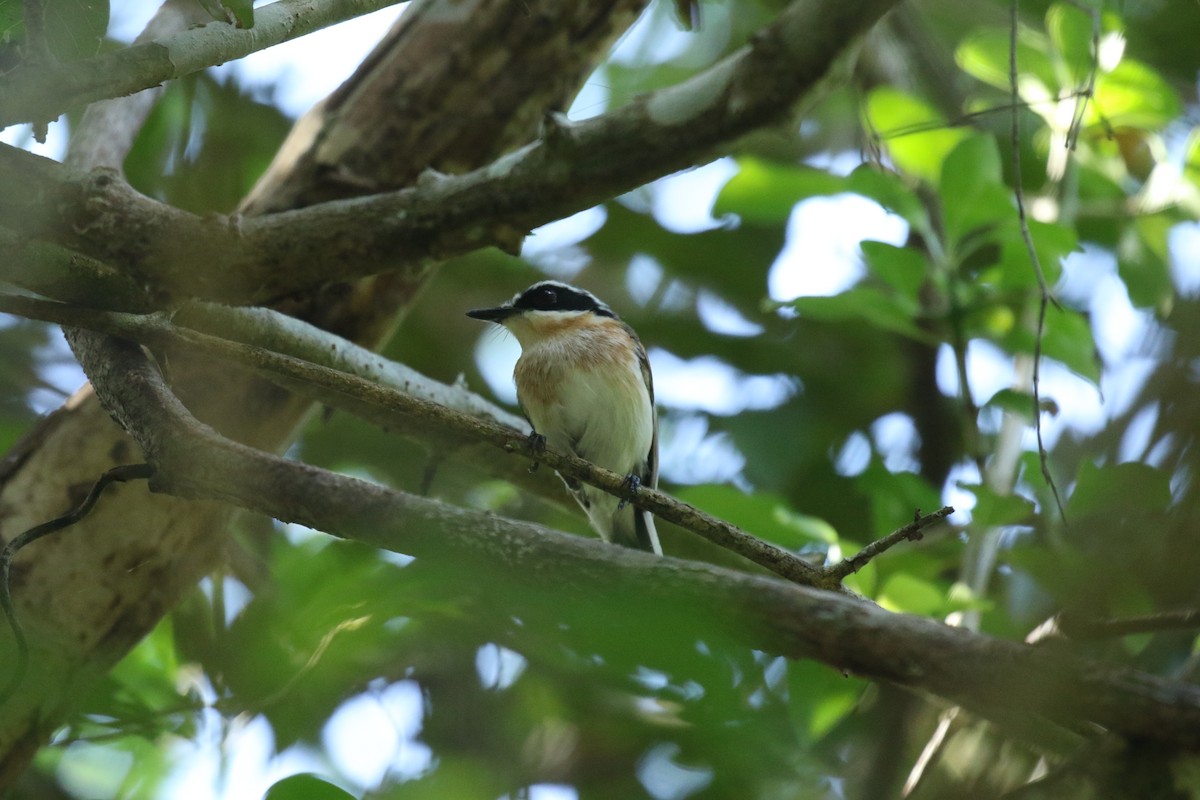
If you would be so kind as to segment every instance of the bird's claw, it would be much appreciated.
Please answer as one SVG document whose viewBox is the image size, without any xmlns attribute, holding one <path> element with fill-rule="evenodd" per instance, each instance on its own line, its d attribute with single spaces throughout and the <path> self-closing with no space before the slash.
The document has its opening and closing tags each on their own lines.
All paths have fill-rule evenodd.
<svg viewBox="0 0 1200 800">
<path fill-rule="evenodd" d="M 544 452 L 546 448 L 546 437 L 533 430 L 527 438 L 526 445 L 532 454 L 537 454 Z M 528 471 L 532 473 L 536 472 L 539 466 L 539 461 L 532 461 Z"/>
<path fill-rule="evenodd" d="M 627 492 L 627 496 L 620 500 L 617 510 L 620 511 L 636 498 L 638 489 L 641 487 L 642 479 L 638 475 L 630 473 L 626 476 L 623 485 Z"/>
</svg>

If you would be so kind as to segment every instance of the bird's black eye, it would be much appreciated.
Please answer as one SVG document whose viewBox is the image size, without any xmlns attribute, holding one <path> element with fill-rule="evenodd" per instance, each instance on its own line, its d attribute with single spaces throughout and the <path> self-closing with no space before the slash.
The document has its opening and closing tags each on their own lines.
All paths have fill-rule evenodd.
<svg viewBox="0 0 1200 800">
<path fill-rule="evenodd" d="M 550 287 L 541 287 L 532 299 L 534 308 L 540 310 L 549 310 L 555 308 L 558 302 L 558 296 L 556 290 Z"/>
</svg>

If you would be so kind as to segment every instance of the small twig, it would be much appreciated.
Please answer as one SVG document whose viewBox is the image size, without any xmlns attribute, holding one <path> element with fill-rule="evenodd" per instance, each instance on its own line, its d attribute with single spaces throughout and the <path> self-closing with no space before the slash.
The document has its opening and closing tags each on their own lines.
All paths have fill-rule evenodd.
<svg viewBox="0 0 1200 800">
<path fill-rule="evenodd" d="M 1067 525 L 1067 516 L 1056 484 L 1049 470 L 1047 450 L 1044 445 L 1041 421 L 1040 368 L 1045 320 L 1048 308 L 1047 295 L 1042 295 L 1040 302 L 1037 332 L 1035 338 L 1035 348 L 1033 364 L 1032 389 L 1032 398 L 1036 437 L 1041 473 L 1051 492 L 1063 523 Z"/>
<path fill-rule="evenodd" d="M 1056 618 L 1057 629 L 1064 635 L 1071 639 L 1082 640 L 1112 638 L 1141 634 L 1200 628 L 1200 609 L 1177 609 L 1176 610 L 1144 615 L 1106 619 L 1091 618 L 1066 612 L 1060 613 Z"/>
<path fill-rule="evenodd" d="M 1068 150 L 1075 151 L 1082 128 L 1087 106 L 1094 96 L 1098 64 L 1102 22 L 1099 10 L 1086 3 L 1075 0 L 1067 0 L 1072 5 L 1090 16 L 1092 24 L 1091 41 L 1091 60 L 1086 88 L 1076 91 L 1076 104 L 1065 140 L 1065 145 Z"/>
<path fill-rule="evenodd" d="M 11 564 L 14 557 L 22 548 L 36 540 L 75 524 L 85 517 L 93 508 L 106 488 L 111 484 L 140 479 L 148 479 L 154 471 L 151 465 L 143 463 L 115 467 L 105 472 L 95 483 L 83 501 L 74 509 L 59 517 L 31 528 L 9 541 L 0 552 L 0 606 L 12 631 L 17 651 L 17 663 L 0 693 L 0 705 L 4 704 L 14 693 L 27 674 L 29 663 L 29 650 L 27 640 L 16 615 L 12 600 L 10 582 Z"/>
<path fill-rule="evenodd" d="M 1040 399 L 1040 364 L 1044 327 L 1048 304 L 1053 303 L 1058 310 L 1063 309 L 1051 293 L 1032 236 L 1025 207 L 1021 169 L 1020 140 L 1020 116 L 1016 106 L 1019 99 L 1017 59 L 1019 23 L 1019 0 L 1010 0 L 1010 47 L 1009 76 L 1014 108 L 1011 118 L 1011 139 L 1014 193 L 1018 214 L 1019 227 L 1037 279 L 1040 297 L 1040 308 L 1036 334 L 1032 383 L 1034 424 L 1038 445 L 1041 472 L 1051 490 L 1061 517 L 1065 523 L 1066 517 L 1059 493 L 1048 466 L 1047 453 L 1043 445 Z"/>
<path fill-rule="evenodd" d="M 855 555 L 845 558 L 824 570 L 826 576 L 840 581 L 849 575 L 857 572 L 873 559 L 902 541 L 918 541 L 923 538 L 925 529 L 942 520 L 954 512 L 954 507 L 946 506 L 933 513 L 922 516 L 918 509 L 913 521 L 882 538 L 864 547 Z"/>
<path fill-rule="evenodd" d="M 1023 193 L 1020 146 L 1020 124 L 1017 56 L 1018 46 L 1019 17 L 1018 12 L 1019 0 L 1010 0 L 1010 46 L 1009 75 L 1013 110 L 1010 130 L 1014 176 L 1014 191 L 1018 214 L 1020 229 L 1033 266 L 1041 294 L 1046 297 L 1052 297 L 1039 259 L 1028 223 Z"/>
</svg>

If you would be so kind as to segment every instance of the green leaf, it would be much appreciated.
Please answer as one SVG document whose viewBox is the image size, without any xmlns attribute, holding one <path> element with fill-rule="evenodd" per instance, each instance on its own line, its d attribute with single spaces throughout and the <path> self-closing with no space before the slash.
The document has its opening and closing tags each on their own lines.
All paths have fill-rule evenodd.
<svg viewBox="0 0 1200 800">
<path fill-rule="evenodd" d="M 1193 128 L 1189 135 L 1186 147 L 1184 161 L 1184 175 L 1193 185 L 1196 189 L 1200 189 L 1200 128 Z"/>
<path fill-rule="evenodd" d="M 1064 307 L 1060 308 L 1050 305 L 1047 309 L 1042 345 L 1042 354 L 1055 359 L 1077 374 L 1098 385 L 1101 365 L 1088 319 L 1083 314 Z"/>
<path fill-rule="evenodd" d="M 875 201 L 887 210 L 903 218 L 926 238 L 933 238 L 932 226 L 926 208 L 911 187 L 907 185 L 897 173 L 869 164 L 863 164 L 855 169 L 849 177 L 848 186 L 849 190 Z"/>
<path fill-rule="evenodd" d="M 1053 286 L 1061 276 L 1063 259 L 1079 248 L 1075 231 L 1070 227 L 1055 223 L 1045 223 L 1030 219 L 1027 223 L 1042 272 L 1048 286 Z M 1032 260 L 1025 239 L 1016 225 L 1003 231 L 1001 256 L 999 262 L 1000 270 L 996 284 L 1005 289 L 1037 288 L 1037 269 Z"/>
<path fill-rule="evenodd" d="M 893 288 L 904 298 L 911 302 L 911 308 L 918 308 L 918 295 L 928 276 L 930 269 L 927 257 L 921 252 L 913 248 L 895 246 L 887 243 L 865 240 L 860 245 L 866 266 L 876 275 Z"/>
<path fill-rule="evenodd" d="M 1093 16 L 1083 9 L 1069 3 L 1055 3 L 1046 12 L 1046 28 L 1055 52 L 1066 68 L 1065 84 L 1085 84 L 1095 63 L 1093 52 Z"/>
<path fill-rule="evenodd" d="M 232 14 L 237 23 L 237 27 L 247 29 L 254 27 L 254 15 L 253 0 L 221 0 L 222 5 Z"/>
<path fill-rule="evenodd" d="M 1017 219 L 1011 193 L 1003 181 L 1000 154 L 994 138 L 976 133 L 963 140 L 949 155 L 942 166 L 939 189 L 947 239 L 954 251 L 960 250 L 966 237 L 977 229 L 1015 223 Z"/>
<path fill-rule="evenodd" d="M 1124 58 L 1112 72 L 1098 76 L 1093 101 L 1089 107 L 1089 123 L 1104 124 L 1107 130 L 1122 127 L 1156 130 L 1179 117 L 1182 109 L 1179 97 L 1170 85 L 1152 68 L 1133 59 Z"/>
<path fill-rule="evenodd" d="M 897 299 L 888 297 L 876 288 L 859 286 L 833 296 L 803 297 L 793 300 L 789 305 L 803 317 L 823 321 L 861 321 L 890 332 L 899 333 L 919 341 L 934 343 L 934 337 L 921 329 L 913 322 L 914 310 Z"/>
<path fill-rule="evenodd" d="M 930 183 L 935 183 L 939 178 L 945 158 L 967 135 L 965 130 L 949 128 L 944 117 L 926 102 L 893 88 L 884 86 L 872 90 L 866 102 L 866 114 L 871 125 L 887 148 L 892 160 L 900 170 Z"/>
<path fill-rule="evenodd" d="M 1171 504 L 1170 478 L 1167 473 L 1142 463 L 1132 462 L 1100 467 L 1086 461 L 1081 467 L 1076 485 L 1067 504 L 1068 517 L 1091 515 L 1110 515 L 1116 512 L 1130 511 L 1155 514 L 1165 512 Z"/>
<path fill-rule="evenodd" d="M 99 51 L 108 27 L 109 7 L 107 0 L 41 0 L 44 20 L 45 44 L 53 56 L 62 61 L 70 61 L 93 56 Z M 0 46 L 24 42 L 26 35 L 22 0 L 0 0 Z"/>
<path fill-rule="evenodd" d="M 772 163 L 753 158 L 739 159 L 739 171 L 722 189 L 715 200 L 712 211 L 713 217 L 731 213 L 738 215 L 744 222 L 756 225 L 781 225 L 787 221 L 796 202 L 810 197 L 832 195 L 847 191 L 847 179 L 814 168 Z"/>
<path fill-rule="evenodd" d="M 686 487 L 677 493 L 679 498 L 766 540 L 792 551 L 819 546 L 822 551 L 838 541 L 837 532 L 826 522 L 818 518 L 798 513 L 791 509 L 782 498 L 768 493 L 759 492 L 748 494 L 733 486 L 717 484 Z"/>
<path fill-rule="evenodd" d="M 290 776 L 277 782 L 270 787 L 264 796 L 264 800 L 354 800 L 355 796 L 335 785 L 311 773 L 304 773 Z"/>
<path fill-rule="evenodd" d="M 946 593 L 933 583 L 905 573 L 897 573 L 888 578 L 875 599 L 882 607 L 892 611 L 922 615 L 936 615 L 946 606 Z"/>
<path fill-rule="evenodd" d="M 967 35 L 956 50 L 956 61 L 965 72 L 990 85 L 1007 92 L 1011 90 L 1010 71 L 1011 46 L 1009 28 L 985 28 Z M 1017 63 L 1021 96 L 1028 101 L 1027 91 L 1040 97 L 1055 94 L 1059 87 L 1056 71 L 1048 55 L 1048 41 L 1040 35 L 1023 28 L 1018 38 Z"/>
<path fill-rule="evenodd" d="M 789 707 L 790 716 L 797 732 L 804 741 L 812 742 L 818 741 L 853 710 L 867 685 L 863 680 L 848 676 L 821 663 L 809 660 L 789 661 L 787 667 Z"/>
<path fill-rule="evenodd" d="M 1041 266 L 1046 285 L 1053 286 L 1062 274 L 1062 260 L 1080 246 L 1073 229 L 1060 224 L 1027 219 L 1034 250 L 1038 256 L 1038 264 L 1034 266 L 1028 246 L 1017 224 L 1001 231 L 1001 254 L 996 266 L 1000 267 L 993 282 L 1001 289 L 1038 289 L 1037 267 Z"/>
<path fill-rule="evenodd" d="M 1121 237 L 1117 252 L 1118 260 L 1118 273 L 1126 287 L 1131 301 L 1135 306 L 1154 309 L 1163 312 L 1168 310 L 1174 297 L 1174 286 L 1170 269 L 1170 255 L 1168 245 L 1168 234 L 1174 223 L 1164 213 L 1137 217 L 1125 229 Z"/>
<path fill-rule="evenodd" d="M 868 467 L 855 481 L 856 488 L 871 500 L 871 514 L 873 530 L 866 533 L 873 538 L 886 535 L 912 520 L 914 512 L 918 509 L 930 510 L 940 507 L 940 494 L 920 475 L 910 472 L 890 472 L 879 457 L 874 457 Z"/>
<path fill-rule="evenodd" d="M 994 527 L 1028 522 L 1035 513 L 1035 505 L 1025 498 L 1014 495 L 1000 495 L 985 485 L 958 483 L 959 487 L 972 492 L 976 497 L 976 504 L 972 512 L 972 519 L 976 524 L 987 527 Z"/>
<path fill-rule="evenodd" d="M 1006 412 L 1020 416 L 1029 421 L 1033 420 L 1033 399 L 1031 394 L 1008 388 L 998 390 L 984 405 L 985 408 L 990 407 L 998 408 Z"/>
<path fill-rule="evenodd" d="M 1041 355 L 1052 358 L 1080 376 L 1097 385 L 1100 377 L 1101 365 L 1088 319 L 1081 313 L 1065 307 L 1057 307 L 1051 304 L 1047 308 L 1044 328 L 1042 332 Z M 1036 332 L 1023 326 L 1015 326 L 1007 335 L 996 340 L 1011 353 L 1034 353 L 1036 344 Z"/>
</svg>

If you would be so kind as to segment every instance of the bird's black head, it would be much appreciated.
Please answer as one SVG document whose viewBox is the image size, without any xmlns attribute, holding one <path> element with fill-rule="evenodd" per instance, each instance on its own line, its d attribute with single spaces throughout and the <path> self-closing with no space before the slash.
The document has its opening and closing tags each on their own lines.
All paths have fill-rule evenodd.
<svg viewBox="0 0 1200 800">
<path fill-rule="evenodd" d="M 514 297 L 510 302 L 496 308 L 472 310 L 466 313 L 473 318 L 501 323 L 509 317 L 526 312 L 536 311 L 553 312 L 589 312 L 600 316 L 617 317 L 611 309 L 589 292 L 558 281 L 549 280 L 536 283 Z"/>
</svg>

